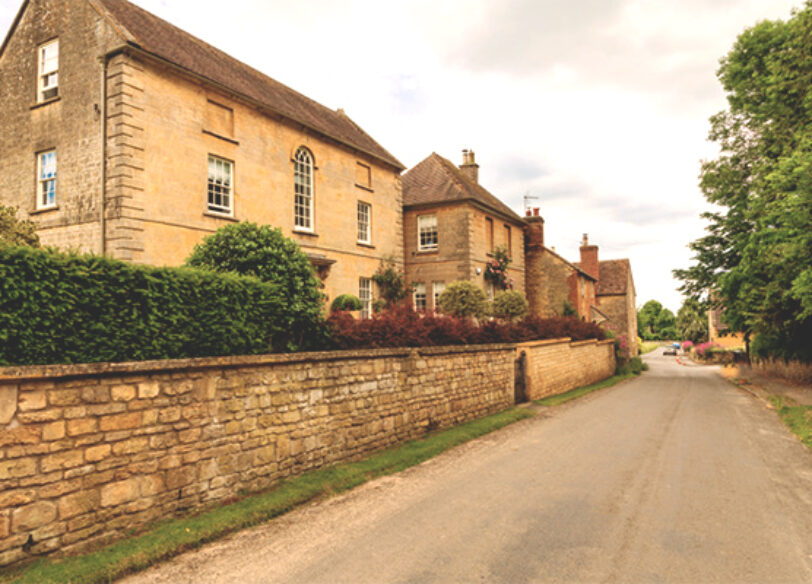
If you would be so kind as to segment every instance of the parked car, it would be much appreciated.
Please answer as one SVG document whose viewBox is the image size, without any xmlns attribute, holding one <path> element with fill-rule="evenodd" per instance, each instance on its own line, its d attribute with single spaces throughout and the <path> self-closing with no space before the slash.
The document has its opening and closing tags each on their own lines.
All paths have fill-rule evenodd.
<svg viewBox="0 0 812 584">
<path fill-rule="evenodd" d="M 663 352 L 663 355 L 671 355 L 676 356 L 678 353 L 678 346 L 671 345 L 666 347 Z"/>
</svg>

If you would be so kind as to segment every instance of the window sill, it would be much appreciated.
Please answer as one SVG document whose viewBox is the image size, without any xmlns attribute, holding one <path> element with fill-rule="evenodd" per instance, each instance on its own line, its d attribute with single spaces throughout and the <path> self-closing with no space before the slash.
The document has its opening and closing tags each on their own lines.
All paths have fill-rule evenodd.
<svg viewBox="0 0 812 584">
<path fill-rule="evenodd" d="M 220 219 L 233 222 L 239 222 L 239 220 L 232 215 L 224 214 L 209 210 L 203 212 L 204 216 Z"/>
<path fill-rule="evenodd" d="M 36 215 L 43 214 L 60 210 L 58 205 L 53 206 L 39 208 L 29 211 L 29 215 Z"/>
<path fill-rule="evenodd" d="M 313 231 L 306 230 L 301 228 L 295 228 L 294 226 L 293 232 L 294 234 L 299 235 L 318 238 L 316 237 L 319 237 L 319 235 Z"/>
<path fill-rule="evenodd" d="M 37 109 L 52 104 L 61 100 L 61 96 L 56 96 L 58 97 L 53 98 L 40 102 L 34 104 L 34 105 L 30 106 L 30 110 Z"/>
<path fill-rule="evenodd" d="M 374 193 L 374 189 L 368 186 L 363 185 L 356 183 L 355 182 L 355 187 L 371 193 Z"/>
<path fill-rule="evenodd" d="M 439 249 L 430 249 L 426 250 L 418 250 L 414 253 L 418 255 L 426 255 L 437 254 L 439 253 Z"/>
<path fill-rule="evenodd" d="M 202 133 L 213 137 L 230 143 L 235 145 L 239 145 L 239 142 L 231 138 L 203 129 Z"/>
<path fill-rule="evenodd" d="M 372 249 L 376 249 L 376 246 L 368 242 L 357 241 L 357 246 Z"/>
</svg>

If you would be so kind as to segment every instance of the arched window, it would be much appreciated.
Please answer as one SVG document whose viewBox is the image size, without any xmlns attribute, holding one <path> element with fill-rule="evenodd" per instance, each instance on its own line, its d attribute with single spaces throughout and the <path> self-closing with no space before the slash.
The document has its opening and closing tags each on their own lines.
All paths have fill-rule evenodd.
<svg viewBox="0 0 812 584">
<path fill-rule="evenodd" d="M 297 151 L 295 157 L 294 180 L 295 178 L 295 211 L 294 209 L 295 221 L 294 226 L 299 229 L 313 231 L 313 158 L 310 152 L 305 147 L 300 147 Z"/>
</svg>

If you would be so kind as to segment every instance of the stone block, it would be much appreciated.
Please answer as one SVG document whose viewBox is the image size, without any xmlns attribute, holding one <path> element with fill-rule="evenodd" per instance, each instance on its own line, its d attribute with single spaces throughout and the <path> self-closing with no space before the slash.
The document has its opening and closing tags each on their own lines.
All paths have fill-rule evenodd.
<svg viewBox="0 0 812 584">
<path fill-rule="evenodd" d="M 41 463 L 41 472 L 47 473 L 59 470 L 73 468 L 84 464 L 83 452 L 74 450 L 68 450 L 68 451 L 56 453 L 42 458 Z"/>
<path fill-rule="evenodd" d="M 142 452 L 148 449 L 149 443 L 149 439 L 146 437 L 137 437 L 139 438 L 134 438 L 113 444 L 112 448 L 113 452 L 116 456 L 127 455 Z"/>
<path fill-rule="evenodd" d="M 53 406 L 73 406 L 80 405 L 81 401 L 81 393 L 79 389 L 55 389 L 48 392 L 48 403 Z"/>
<path fill-rule="evenodd" d="M 79 492 L 64 496 L 58 502 L 58 509 L 60 521 L 88 513 L 92 512 L 100 506 L 101 499 L 99 490 L 94 489 Z"/>
<path fill-rule="evenodd" d="M 85 460 L 90 463 L 98 462 L 110 456 L 112 448 L 108 443 L 95 446 L 85 449 Z"/>
<path fill-rule="evenodd" d="M 47 405 L 47 396 L 45 390 L 41 390 L 37 391 L 20 391 L 18 398 L 18 404 L 19 410 L 24 412 L 44 409 Z"/>
<path fill-rule="evenodd" d="M 17 412 L 18 404 L 18 385 L 0 385 L 0 425 L 5 425 L 11 422 Z"/>
<path fill-rule="evenodd" d="M 20 426 L 15 428 L 0 431 L 0 447 L 13 446 L 31 444 L 37 444 L 40 440 L 40 429 L 36 427 L 24 426 Z"/>
<path fill-rule="evenodd" d="M 100 421 L 100 429 L 105 432 L 110 431 L 117 431 L 137 428 L 141 425 L 142 417 L 141 412 L 129 412 L 108 416 L 102 417 Z"/>
<path fill-rule="evenodd" d="M 10 517 L 8 512 L 0 512 L 0 539 L 3 539 L 9 536 L 11 531 L 10 524 Z"/>
<path fill-rule="evenodd" d="M 37 465 L 36 460 L 29 458 L 24 458 L 20 459 L 16 459 L 0 461 L 0 481 L 5 480 L 29 477 L 37 473 Z"/>
<path fill-rule="evenodd" d="M 66 436 L 66 424 L 64 420 L 54 421 L 43 426 L 41 438 L 46 442 L 60 440 Z"/>
<path fill-rule="evenodd" d="M 28 532 L 48 524 L 57 518 L 57 508 L 54 503 L 42 501 L 21 507 L 12 511 L 11 521 L 13 533 Z"/>
<path fill-rule="evenodd" d="M 160 383 L 153 381 L 140 383 L 139 382 L 137 391 L 139 399 L 151 399 L 159 396 L 160 392 Z"/>
<path fill-rule="evenodd" d="M 129 385 L 118 385 L 112 387 L 110 391 L 112 400 L 117 401 L 128 402 L 134 399 L 136 395 L 136 387 Z"/>
<path fill-rule="evenodd" d="M 81 435 L 94 433 L 98 431 L 98 420 L 94 418 L 80 418 L 76 419 L 70 420 L 67 423 L 67 434 L 72 437 Z"/>
<path fill-rule="evenodd" d="M 140 495 L 140 480 L 137 476 L 129 479 L 112 483 L 102 487 L 100 501 L 102 507 L 108 507 L 117 506 L 137 499 Z"/>
<path fill-rule="evenodd" d="M 173 406 L 171 407 L 164 408 L 158 411 L 158 421 L 165 424 L 167 423 L 171 423 L 181 420 L 182 410 L 179 406 Z"/>
</svg>

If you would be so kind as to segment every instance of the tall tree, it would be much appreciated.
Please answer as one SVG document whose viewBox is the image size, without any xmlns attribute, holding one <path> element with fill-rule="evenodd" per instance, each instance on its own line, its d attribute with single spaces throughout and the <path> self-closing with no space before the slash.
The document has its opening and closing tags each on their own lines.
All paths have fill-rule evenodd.
<svg viewBox="0 0 812 584">
<path fill-rule="evenodd" d="M 741 33 L 730 53 L 723 59 L 717 75 L 727 93 L 728 109 L 711 118 L 710 138 L 720 144 L 720 157 L 702 164 L 700 186 L 707 200 L 721 208 L 718 212 L 703 214 L 708 221 L 707 235 L 690 244 L 696 262 L 686 270 L 675 270 L 675 276 L 683 281 L 682 291 L 697 299 L 709 299 L 725 308 L 725 321 L 735 330 L 756 335 L 753 347 L 759 354 L 812 360 L 812 189 L 812 1 L 808 0 L 802 10 L 796 10 L 788 21 L 764 21 Z"/>
<path fill-rule="evenodd" d="M 707 308 L 701 303 L 693 298 L 687 298 L 679 310 L 676 319 L 676 329 L 679 337 L 697 343 L 706 341 L 708 337 L 708 319 Z"/>
</svg>

